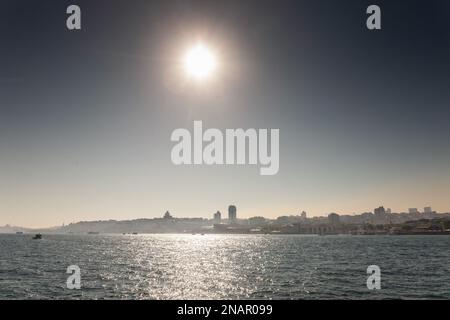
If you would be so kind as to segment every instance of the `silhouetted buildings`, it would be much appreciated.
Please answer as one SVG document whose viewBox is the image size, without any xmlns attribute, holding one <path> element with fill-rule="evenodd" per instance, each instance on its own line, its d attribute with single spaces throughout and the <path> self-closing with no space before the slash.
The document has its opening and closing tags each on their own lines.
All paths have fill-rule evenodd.
<svg viewBox="0 0 450 320">
<path fill-rule="evenodd" d="M 203 234 L 207 233 L 272 234 L 317 234 L 321 235 L 344 234 L 364 234 L 368 235 L 385 234 L 445 234 L 450 233 L 450 213 L 437 213 L 430 207 L 423 207 L 423 213 L 414 208 L 410 209 L 409 212 L 392 213 L 380 206 L 372 212 L 351 215 L 331 213 L 327 216 L 315 216 L 308 218 L 304 211 L 296 215 L 286 215 L 271 219 L 260 216 L 256 216 L 246 219 L 237 219 L 237 207 L 231 204 L 228 208 L 228 219 L 222 219 L 219 210 L 208 219 L 200 218 L 175 218 L 167 210 L 162 217 L 150 219 L 93 221 L 84 221 L 69 224 L 57 229 L 48 230 L 44 232 L 81 233 L 93 232 L 100 233 L 182 233 Z M 10 227 L 0 227 L 0 232 L 12 232 Z"/>
</svg>

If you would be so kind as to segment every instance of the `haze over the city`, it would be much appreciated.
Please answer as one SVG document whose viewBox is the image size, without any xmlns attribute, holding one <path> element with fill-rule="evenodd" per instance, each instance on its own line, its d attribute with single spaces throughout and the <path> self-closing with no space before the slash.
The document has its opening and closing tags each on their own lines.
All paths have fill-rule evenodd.
<svg viewBox="0 0 450 320">
<path fill-rule="evenodd" d="M 160 217 L 167 209 L 176 217 L 210 217 L 218 210 L 225 212 L 229 204 L 238 205 L 240 217 L 264 216 L 270 218 L 307 211 L 308 216 L 361 213 L 382 205 L 398 212 L 429 206 L 439 212 L 450 212 L 450 125 L 450 63 L 449 3 L 443 1 L 425 5 L 417 2 L 377 1 L 382 9 L 382 30 L 370 31 L 365 27 L 367 2 L 361 1 L 285 1 L 281 7 L 274 1 L 154 1 L 134 0 L 131 7 L 128 1 L 76 1 L 82 11 L 82 30 L 69 32 L 66 27 L 66 9 L 70 1 L 33 2 L 20 0 L 5 0 L 8 11 L 0 10 L 0 190 L 0 223 L 30 227 L 45 227 L 86 220 L 119 220 Z M 279 173 L 272 176 L 261 176 L 255 165 L 175 166 L 171 160 L 171 133 L 179 127 L 192 131 L 194 120 L 201 120 L 206 128 L 280 129 Z M 22 14 L 11 15 L 11 9 Z"/>
</svg>

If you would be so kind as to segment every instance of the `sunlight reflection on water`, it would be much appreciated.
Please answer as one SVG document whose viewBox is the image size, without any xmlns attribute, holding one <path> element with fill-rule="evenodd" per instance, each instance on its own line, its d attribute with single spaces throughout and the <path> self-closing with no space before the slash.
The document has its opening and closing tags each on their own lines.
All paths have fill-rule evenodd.
<svg viewBox="0 0 450 320">
<path fill-rule="evenodd" d="M 277 299 L 420 298 L 450 298 L 450 236 L 435 236 L 397 237 L 389 236 L 328 236 L 324 237 L 292 235 L 185 235 L 47 235 L 40 241 L 31 241 L 29 235 L 0 235 L 0 298 L 13 299 L 21 298 L 42 299 L 263 299 Z M 382 272 L 383 289 L 377 292 L 366 290 L 366 267 L 372 264 L 380 265 Z M 82 290 L 69 290 L 64 286 L 68 275 L 64 272 L 69 265 L 77 265 L 81 268 Z"/>
</svg>

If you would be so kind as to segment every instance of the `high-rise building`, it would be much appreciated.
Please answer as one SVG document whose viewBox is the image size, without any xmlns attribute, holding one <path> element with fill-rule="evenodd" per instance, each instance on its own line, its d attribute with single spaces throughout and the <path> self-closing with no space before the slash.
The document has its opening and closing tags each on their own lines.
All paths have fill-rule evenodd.
<svg viewBox="0 0 450 320">
<path fill-rule="evenodd" d="M 374 209 L 374 214 L 377 215 L 384 215 L 386 212 L 384 207 L 382 206 L 379 207 Z"/>
<path fill-rule="evenodd" d="M 235 223 L 237 218 L 237 211 L 236 206 L 232 205 L 231 204 L 228 208 L 228 217 L 229 223 Z"/>
<path fill-rule="evenodd" d="M 214 213 L 213 218 L 215 224 L 217 224 L 221 223 L 221 215 L 220 211 L 216 211 L 218 212 Z"/>
<path fill-rule="evenodd" d="M 391 208 L 387 208 L 386 211 L 387 214 L 391 214 L 392 212 Z"/>
<path fill-rule="evenodd" d="M 433 213 L 433 211 L 431 207 L 424 207 L 424 213 L 428 214 Z"/>
<path fill-rule="evenodd" d="M 410 214 L 415 214 L 419 213 L 418 209 L 416 208 L 409 208 L 408 211 Z"/>
</svg>

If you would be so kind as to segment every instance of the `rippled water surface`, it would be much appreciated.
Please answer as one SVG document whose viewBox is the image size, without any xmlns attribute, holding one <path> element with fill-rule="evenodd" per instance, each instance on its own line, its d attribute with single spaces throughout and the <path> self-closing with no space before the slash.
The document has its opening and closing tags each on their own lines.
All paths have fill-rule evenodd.
<svg viewBox="0 0 450 320">
<path fill-rule="evenodd" d="M 31 240 L 31 235 L 0 235 L 0 298 L 7 299 L 243 299 L 341 299 L 426 298 L 450 298 L 450 236 L 346 236 L 258 235 L 45 235 L 42 240 Z M 382 289 L 370 292 L 366 285 L 367 275 L 366 270 L 368 265 L 379 265 L 382 273 Z M 70 290 L 66 288 L 66 268 L 71 265 L 78 265 L 81 270 L 81 290 Z"/>
</svg>

